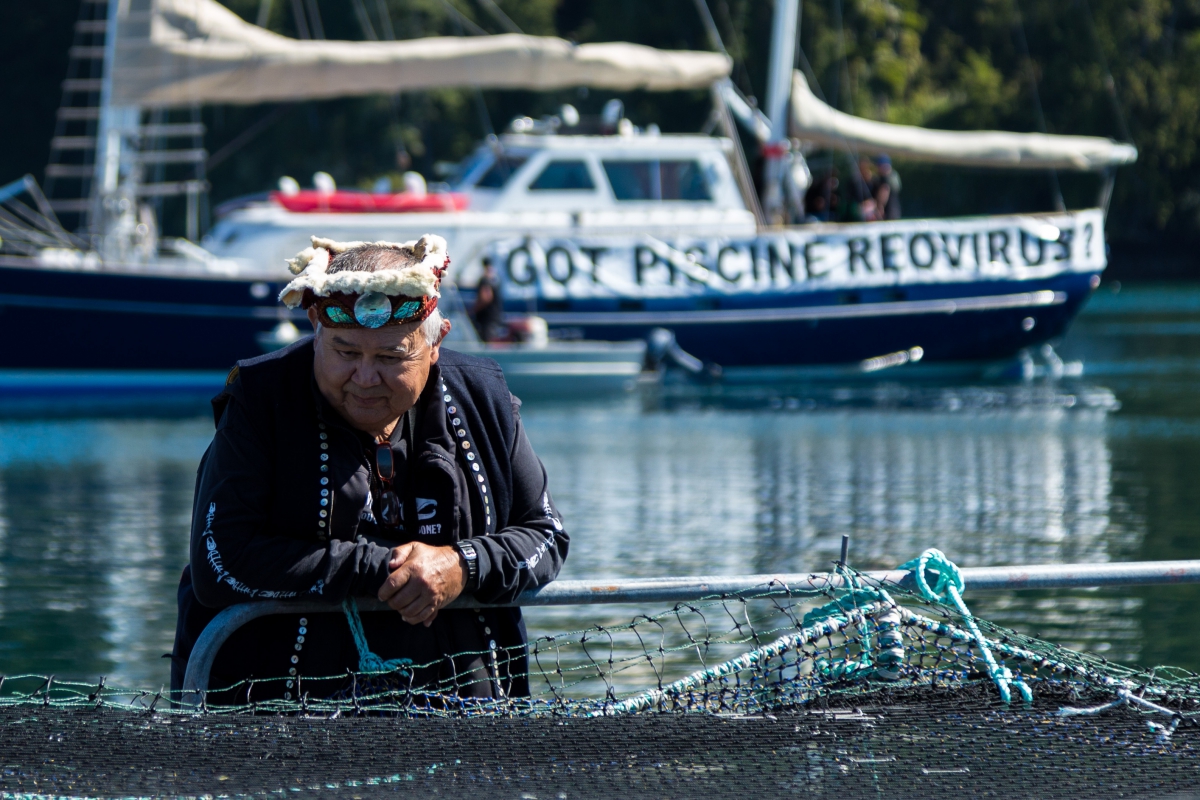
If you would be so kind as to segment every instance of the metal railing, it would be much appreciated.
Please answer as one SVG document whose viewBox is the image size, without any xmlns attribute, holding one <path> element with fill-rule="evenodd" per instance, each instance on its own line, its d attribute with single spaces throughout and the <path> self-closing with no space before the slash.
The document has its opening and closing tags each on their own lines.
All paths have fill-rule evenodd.
<svg viewBox="0 0 1200 800">
<path fill-rule="evenodd" d="M 758 598 L 843 588 L 847 581 L 835 573 L 742 575 L 738 576 L 704 576 L 598 582 L 574 580 L 557 581 L 522 594 L 514 603 L 485 605 L 466 595 L 455 600 L 447 608 L 527 607 L 600 604 L 692 602 L 708 598 L 751 596 Z M 961 574 L 971 592 L 995 590 L 1038 589 L 1194 583 L 1200 583 L 1200 560 L 962 568 Z M 341 612 L 341 605 L 314 601 L 289 601 L 267 600 L 240 604 L 223 609 L 208 625 L 195 644 L 188 663 L 184 681 L 185 703 L 190 696 L 198 705 L 200 694 L 207 690 L 210 672 L 216 655 L 232 633 L 252 620 L 275 614 L 307 614 Z M 870 580 L 911 587 L 911 573 L 904 570 L 864 572 Z M 387 610 L 388 606 L 373 599 L 357 599 L 359 611 Z"/>
</svg>

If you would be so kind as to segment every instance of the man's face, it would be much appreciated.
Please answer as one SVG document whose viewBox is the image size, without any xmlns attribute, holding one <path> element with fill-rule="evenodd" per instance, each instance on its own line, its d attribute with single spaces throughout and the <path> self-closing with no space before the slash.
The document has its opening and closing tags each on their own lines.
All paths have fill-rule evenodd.
<svg viewBox="0 0 1200 800">
<path fill-rule="evenodd" d="M 414 405 L 424 388 L 432 365 L 438 361 L 440 345 L 427 343 L 418 323 L 372 329 L 358 328 L 327 328 L 317 325 L 316 309 L 309 309 L 309 318 L 317 332 L 314 345 L 314 372 L 320 392 L 353 427 L 375 435 L 386 435 L 398 419 Z M 449 325 L 443 322 L 443 336 Z"/>
</svg>

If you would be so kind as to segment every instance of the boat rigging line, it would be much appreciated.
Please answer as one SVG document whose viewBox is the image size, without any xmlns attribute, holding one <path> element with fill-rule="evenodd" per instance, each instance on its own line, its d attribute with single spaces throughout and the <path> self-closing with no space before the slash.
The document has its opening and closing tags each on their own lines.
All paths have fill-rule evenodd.
<svg viewBox="0 0 1200 800">
<path fill-rule="evenodd" d="M 1017 43 L 1026 62 L 1026 66 L 1029 72 L 1030 89 L 1034 103 L 1035 117 L 1040 133 L 1047 134 L 1048 130 L 1039 91 L 1036 67 L 1031 55 L 1026 36 L 1022 13 L 1019 0 L 1012 0 L 1017 22 L 1016 29 Z M 1049 168 L 1048 173 L 1051 181 L 1056 211 L 1066 211 L 1066 209 L 1057 170 Z"/>
</svg>

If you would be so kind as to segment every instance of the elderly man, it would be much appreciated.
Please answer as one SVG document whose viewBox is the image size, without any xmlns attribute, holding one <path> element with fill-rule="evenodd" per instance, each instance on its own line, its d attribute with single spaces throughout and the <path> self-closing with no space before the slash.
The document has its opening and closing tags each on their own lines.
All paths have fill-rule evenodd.
<svg viewBox="0 0 1200 800">
<path fill-rule="evenodd" d="M 441 348 L 451 323 L 436 310 L 440 279 L 449 262 L 444 239 L 430 235 L 411 243 L 339 243 L 313 237 L 313 245 L 288 263 L 296 277 L 280 295 L 286 306 L 305 308 L 316 335 L 263 357 L 238 362 L 213 405 L 218 430 L 200 465 L 194 504 L 190 563 L 182 576 L 171 685 L 181 689 L 185 664 L 200 632 L 222 607 L 259 599 L 304 599 L 335 603 L 358 597 L 379 598 L 394 610 L 359 614 L 351 602 L 339 613 L 272 615 L 243 626 L 222 648 L 213 667 L 210 687 L 239 686 L 221 695 L 222 702 L 332 695 L 382 686 L 489 698 L 526 693 L 525 630 L 517 609 L 455 610 L 444 607 L 463 592 L 489 603 L 504 602 L 555 578 L 567 554 L 568 539 L 549 493 L 544 469 L 526 437 L 514 399 L 497 364 Z"/>
</svg>

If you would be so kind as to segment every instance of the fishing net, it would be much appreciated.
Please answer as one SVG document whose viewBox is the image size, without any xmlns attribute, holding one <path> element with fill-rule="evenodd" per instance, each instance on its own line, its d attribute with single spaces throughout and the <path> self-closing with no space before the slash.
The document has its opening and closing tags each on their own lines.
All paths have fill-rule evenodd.
<svg viewBox="0 0 1200 800">
<path fill-rule="evenodd" d="M 879 586 L 850 571 L 799 590 L 779 585 L 675 607 L 620 624 L 537 638 L 529 643 L 529 696 L 462 700 L 462 685 L 415 685 L 419 665 L 345 677 L 350 690 L 319 697 L 299 679 L 294 700 L 265 699 L 224 706 L 208 702 L 217 694 L 181 696 L 28 676 L 6 678 L 0 688 L 0 791 L 7 796 L 240 796 L 325 793 L 352 798 L 385 794 L 533 798 L 719 796 L 756 791 L 803 791 L 807 797 L 916 796 L 947 790 L 981 796 L 1078 797 L 1200 797 L 1200 677 L 1174 669 L 1136 670 L 1015 633 L 970 616 L 952 565 L 935 559 L 913 564 L 913 586 Z"/>
</svg>

